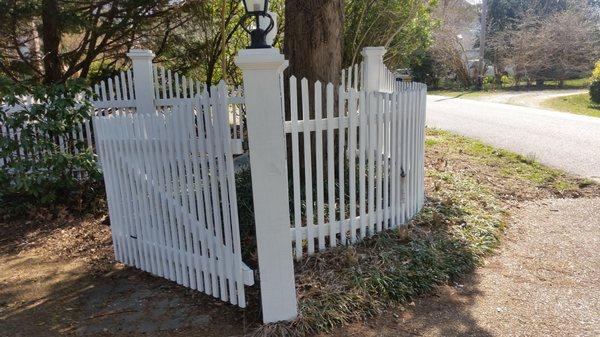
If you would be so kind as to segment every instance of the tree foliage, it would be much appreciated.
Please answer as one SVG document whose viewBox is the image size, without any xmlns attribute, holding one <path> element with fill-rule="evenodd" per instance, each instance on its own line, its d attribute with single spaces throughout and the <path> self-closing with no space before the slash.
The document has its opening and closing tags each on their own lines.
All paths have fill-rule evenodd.
<svg viewBox="0 0 600 337">
<path fill-rule="evenodd" d="M 152 1 L 142 0 L 95 0 L 89 1 L 79 0 L 69 1 L 47 0 L 35 0 L 33 1 L 0 1 L 0 50 L 1 54 L 0 67 L 4 74 L 16 81 L 31 80 L 35 82 L 58 83 L 74 77 L 87 78 L 92 70 L 103 72 L 118 67 L 128 49 L 137 44 L 149 41 L 166 41 L 172 31 L 187 20 L 179 14 L 192 5 L 195 1 L 180 2 L 165 0 Z"/>
<path fill-rule="evenodd" d="M 471 29 L 472 24 L 476 21 L 479 14 L 476 7 L 462 0 L 441 0 L 433 12 L 433 16 L 439 21 L 439 25 L 433 30 L 433 44 L 431 48 L 431 54 L 437 65 L 437 72 L 444 74 L 453 74 L 458 82 L 464 87 L 471 87 L 472 81 L 468 66 L 467 51 L 473 47 L 473 41 L 463 39 L 463 35 Z"/>
<path fill-rule="evenodd" d="M 367 46 L 384 46 L 388 51 L 385 57 L 385 62 L 391 68 L 410 65 L 415 57 L 421 55 L 431 43 L 431 32 L 435 23 L 432 19 L 431 13 L 437 2 L 433 1 L 407 0 L 345 0 L 345 19 L 343 41 L 343 65 L 348 66 L 356 63 L 360 58 L 360 51 Z"/>
<path fill-rule="evenodd" d="M 563 6 L 562 2 L 548 2 L 555 5 L 550 7 L 546 2 L 543 6 L 533 1 L 532 6 L 522 10 L 518 16 L 508 28 L 494 32 L 490 39 L 490 48 L 497 66 L 501 68 L 510 67 L 518 78 L 523 78 L 540 83 L 546 80 L 560 80 L 589 76 L 593 63 L 600 55 L 600 27 L 586 4 L 578 1 L 570 2 Z"/>
<path fill-rule="evenodd" d="M 490 0 L 489 23 L 490 42 L 486 57 L 492 60 L 498 69 L 510 69 L 517 77 L 541 83 L 546 80 L 562 80 L 579 77 L 588 76 L 594 60 L 600 55 L 600 28 L 597 24 L 599 16 L 593 1 L 575 0 L 554 0 L 550 1 L 532 0 Z"/>
</svg>

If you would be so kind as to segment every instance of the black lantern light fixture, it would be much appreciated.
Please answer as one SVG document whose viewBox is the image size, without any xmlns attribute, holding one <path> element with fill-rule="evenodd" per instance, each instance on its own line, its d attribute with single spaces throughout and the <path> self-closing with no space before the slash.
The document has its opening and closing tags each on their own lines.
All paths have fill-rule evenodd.
<svg viewBox="0 0 600 337">
<path fill-rule="evenodd" d="M 241 20 L 241 24 L 243 28 L 251 37 L 251 43 L 248 49 L 269 48 L 272 47 L 266 43 L 266 35 L 274 28 L 274 20 L 268 12 L 269 0 L 241 0 L 243 1 L 246 13 Z M 254 16 L 256 29 L 250 30 L 245 24 L 246 20 Z M 269 19 L 270 21 L 268 26 L 263 29 L 260 25 L 260 18 L 261 16 Z"/>
</svg>

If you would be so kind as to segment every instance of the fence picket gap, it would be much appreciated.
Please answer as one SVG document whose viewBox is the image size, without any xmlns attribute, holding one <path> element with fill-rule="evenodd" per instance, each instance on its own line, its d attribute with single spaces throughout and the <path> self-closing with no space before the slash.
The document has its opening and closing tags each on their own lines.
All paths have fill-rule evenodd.
<svg viewBox="0 0 600 337">
<path fill-rule="evenodd" d="M 339 203 L 338 217 L 338 226 L 340 233 L 341 244 L 347 244 L 347 226 L 344 220 L 346 219 L 345 210 L 345 150 L 345 130 L 343 121 L 346 116 L 346 91 L 343 85 L 339 87 L 338 94 L 338 115 L 339 119 L 338 132 L 338 196 Z"/>
</svg>

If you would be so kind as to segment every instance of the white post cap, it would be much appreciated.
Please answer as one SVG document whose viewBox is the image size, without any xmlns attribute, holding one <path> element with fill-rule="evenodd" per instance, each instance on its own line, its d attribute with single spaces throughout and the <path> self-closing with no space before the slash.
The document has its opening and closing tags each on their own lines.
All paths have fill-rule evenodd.
<svg viewBox="0 0 600 337">
<path fill-rule="evenodd" d="M 364 57 L 370 56 L 383 58 L 383 57 L 387 51 L 385 47 L 381 46 L 377 46 L 379 47 L 366 47 L 361 51 L 361 55 Z"/>
<path fill-rule="evenodd" d="M 133 60 L 134 59 L 140 59 L 149 58 L 151 59 L 155 57 L 155 55 L 152 50 L 144 49 L 131 49 L 127 54 L 127 56 Z"/>
<path fill-rule="evenodd" d="M 241 49 L 235 59 L 235 63 L 241 70 L 264 70 L 273 69 L 282 71 L 288 63 L 278 49 L 274 48 L 262 48 L 258 49 Z"/>
</svg>

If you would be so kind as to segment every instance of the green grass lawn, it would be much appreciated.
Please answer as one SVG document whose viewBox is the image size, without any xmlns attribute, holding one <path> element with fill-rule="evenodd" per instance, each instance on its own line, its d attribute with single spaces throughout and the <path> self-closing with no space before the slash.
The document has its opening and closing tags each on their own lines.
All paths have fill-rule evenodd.
<svg viewBox="0 0 600 337">
<path fill-rule="evenodd" d="M 541 105 L 544 107 L 549 108 L 555 110 L 597 117 L 600 117 L 600 105 L 594 104 L 590 101 L 590 97 L 588 93 L 581 94 L 559 97 L 553 98 L 542 102 Z"/>
<path fill-rule="evenodd" d="M 536 87 L 537 86 L 526 87 L 526 82 L 520 82 L 518 87 L 513 84 L 504 86 L 504 87 L 495 89 L 485 88 L 481 91 L 467 90 L 448 90 L 444 89 L 438 90 L 429 90 L 429 94 L 459 98 L 475 98 L 498 93 L 507 92 L 524 91 L 551 90 L 574 89 L 580 89 L 587 88 L 590 83 L 590 78 L 582 78 L 578 79 L 565 80 L 562 87 L 560 86 L 558 81 L 546 81 L 541 89 Z"/>
</svg>

